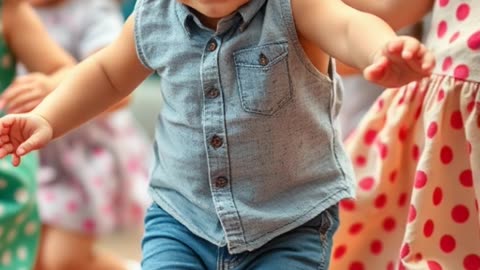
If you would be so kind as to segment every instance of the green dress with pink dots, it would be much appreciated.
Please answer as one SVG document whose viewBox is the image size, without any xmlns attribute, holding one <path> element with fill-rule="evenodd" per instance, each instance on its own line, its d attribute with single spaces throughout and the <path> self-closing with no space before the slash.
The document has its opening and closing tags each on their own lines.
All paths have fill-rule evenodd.
<svg viewBox="0 0 480 270">
<path fill-rule="evenodd" d="M 32 269 L 35 259 L 39 239 L 40 227 L 40 223 L 36 203 L 36 185 L 37 159 L 36 155 L 32 154 L 22 158 L 22 164 L 16 168 L 11 165 L 11 158 L 9 157 L 0 160 L 0 269 L 5 270 L 13 270 Z M 2 1 L 0 0 L 0 93 L 5 90 L 15 77 L 15 60 L 8 47 L 3 36 L 3 27 L 1 13 Z"/>
</svg>

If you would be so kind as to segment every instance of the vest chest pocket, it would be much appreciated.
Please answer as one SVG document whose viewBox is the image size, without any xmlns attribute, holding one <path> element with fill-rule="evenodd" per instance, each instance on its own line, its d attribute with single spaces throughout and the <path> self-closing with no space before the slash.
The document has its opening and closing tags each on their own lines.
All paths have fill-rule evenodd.
<svg viewBox="0 0 480 270">
<path fill-rule="evenodd" d="M 281 43 L 266 44 L 262 46 L 239 50 L 234 53 L 234 58 L 236 70 L 239 92 L 243 109 L 248 112 L 256 113 L 266 115 L 273 115 L 292 99 L 292 89 L 289 75 L 288 58 L 288 45 L 286 41 Z"/>
</svg>

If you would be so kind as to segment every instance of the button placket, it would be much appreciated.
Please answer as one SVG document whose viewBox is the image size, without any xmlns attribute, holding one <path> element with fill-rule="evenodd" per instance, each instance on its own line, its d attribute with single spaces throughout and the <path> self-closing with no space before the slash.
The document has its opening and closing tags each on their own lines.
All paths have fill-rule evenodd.
<svg viewBox="0 0 480 270">
<path fill-rule="evenodd" d="M 210 99 L 212 99 L 216 98 L 220 95 L 220 91 L 216 88 L 209 88 L 206 93 L 206 97 Z"/>
<path fill-rule="evenodd" d="M 210 145 L 214 148 L 216 149 L 220 148 L 223 144 L 223 139 L 219 136 L 218 135 L 214 135 L 210 141 Z"/>
<path fill-rule="evenodd" d="M 217 42 L 213 39 L 211 39 L 208 44 L 207 49 L 210 52 L 212 52 L 216 50 L 217 48 Z"/>
<path fill-rule="evenodd" d="M 225 177 L 224 177 L 220 176 L 222 177 L 217 177 L 215 181 L 215 186 L 218 188 L 225 188 L 228 184 L 228 179 Z"/>
<path fill-rule="evenodd" d="M 209 179 L 212 197 L 214 203 L 215 209 L 230 244 L 235 245 L 244 245 L 243 231 L 238 211 L 233 201 L 233 195 L 231 190 L 230 168 L 228 148 L 228 141 L 226 129 L 223 93 L 220 82 L 219 73 L 219 65 L 218 56 L 220 52 L 222 44 L 222 40 L 218 37 L 214 37 L 205 43 L 204 52 L 202 59 L 201 73 L 204 92 L 203 107 L 203 127 L 209 173 Z"/>
</svg>

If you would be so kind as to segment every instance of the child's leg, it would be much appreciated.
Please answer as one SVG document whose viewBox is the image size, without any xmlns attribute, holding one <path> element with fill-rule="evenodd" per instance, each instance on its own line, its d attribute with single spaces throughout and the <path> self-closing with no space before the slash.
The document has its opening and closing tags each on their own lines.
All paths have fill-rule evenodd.
<svg viewBox="0 0 480 270">
<path fill-rule="evenodd" d="M 162 209 L 155 204 L 148 209 L 145 221 L 145 231 L 144 238 L 142 242 L 142 253 L 143 257 L 142 266 L 142 270 L 169 270 L 173 269 L 192 270 L 199 270 L 216 269 L 216 259 L 218 247 L 196 236 Z"/>
<path fill-rule="evenodd" d="M 218 247 L 196 236 L 158 206 L 154 205 L 147 212 L 144 241 L 142 245 L 143 255 L 142 270 L 168 270 L 172 269 L 193 270 L 227 269 L 236 270 L 264 270 L 291 269 L 314 270 L 328 270 L 333 235 L 338 226 L 338 211 L 337 206 L 333 206 L 317 217 L 303 225 L 274 239 L 255 251 L 232 255 L 229 254 L 226 247 Z"/>
<path fill-rule="evenodd" d="M 305 224 L 274 239 L 257 250 L 236 255 L 230 255 L 226 254 L 222 259 L 221 263 L 225 265 L 225 269 L 246 270 L 266 270 L 289 269 L 314 270 L 328 270 L 333 236 L 339 224 L 338 215 L 338 208 L 336 205 L 331 207 L 315 218 Z"/>
<path fill-rule="evenodd" d="M 104 269 L 115 270 L 124 270 L 125 268 L 120 260 L 111 255 L 105 254 L 98 254 L 94 249 L 95 238 L 91 236 L 64 230 L 46 225 L 42 227 L 42 234 L 40 244 L 40 248 L 36 265 L 36 270 L 88 270 Z"/>
</svg>

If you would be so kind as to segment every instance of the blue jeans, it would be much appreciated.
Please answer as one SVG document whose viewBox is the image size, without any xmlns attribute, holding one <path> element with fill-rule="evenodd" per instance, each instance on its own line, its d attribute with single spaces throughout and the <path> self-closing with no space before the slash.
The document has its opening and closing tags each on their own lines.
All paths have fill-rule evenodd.
<svg viewBox="0 0 480 270">
<path fill-rule="evenodd" d="M 294 270 L 328 270 L 332 242 L 332 237 L 338 226 L 338 209 L 336 205 L 331 207 L 315 218 L 303 225 L 272 240 L 257 250 L 230 255 L 226 247 L 218 247 L 195 235 L 154 203 L 148 210 L 145 220 L 145 234 L 142 243 L 143 260 L 142 265 L 142 270 L 218 270 L 222 269 L 237 270 L 279 270 L 283 269 Z"/>
</svg>

